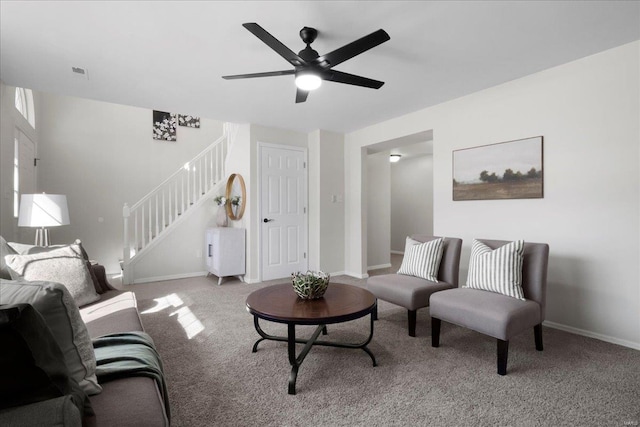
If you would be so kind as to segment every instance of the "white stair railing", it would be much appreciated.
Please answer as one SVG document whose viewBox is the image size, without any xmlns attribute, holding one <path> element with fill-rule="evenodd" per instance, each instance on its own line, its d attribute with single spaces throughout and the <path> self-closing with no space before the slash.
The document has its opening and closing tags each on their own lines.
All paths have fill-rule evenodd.
<svg viewBox="0 0 640 427">
<path fill-rule="evenodd" d="M 146 251 L 156 241 L 191 208 L 199 202 L 225 178 L 225 162 L 229 147 L 230 140 L 229 135 L 230 124 L 224 124 L 224 134 L 212 144 L 174 173 L 135 204 L 130 207 L 125 203 L 123 209 L 124 231 L 124 243 L 122 267 L 123 271 L 123 283 L 130 284 L 132 278 L 128 276 L 128 267 L 134 259 Z"/>
</svg>

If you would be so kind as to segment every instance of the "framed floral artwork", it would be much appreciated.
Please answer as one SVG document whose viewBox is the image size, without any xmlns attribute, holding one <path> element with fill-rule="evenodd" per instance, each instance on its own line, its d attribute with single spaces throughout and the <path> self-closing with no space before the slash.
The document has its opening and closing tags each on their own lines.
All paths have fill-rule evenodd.
<svg viewBox="0 0 640 427">
<path fill-rule="evenodd" d="M 157 140 L 172 141 L 177 141 L 176 129 L 177 125 L 176 114 L 172 113 L 153 110 L 153 139 Z"/>
<path fill-rule="evenodd" d="M 178 125 L 181 126 L 195 128 L 200 128 L 200 117 L 193 116 L 189 115 L 185 115 L 179 114 L 178 117 Z"/>
</svg>

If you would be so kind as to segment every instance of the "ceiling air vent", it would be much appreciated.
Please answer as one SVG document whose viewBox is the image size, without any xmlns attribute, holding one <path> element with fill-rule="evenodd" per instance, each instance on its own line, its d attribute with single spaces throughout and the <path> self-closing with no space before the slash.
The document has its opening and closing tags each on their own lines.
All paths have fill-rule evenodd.
<svg viewBox="0 0 640 427">
<path fill-rule="evenodd" d="M 88 70 L 78 67 L 73 67 L 72 65 L 72 72 L 78 76 L 78 77 L 82 77 L 88 80 Z"/>
</svg>

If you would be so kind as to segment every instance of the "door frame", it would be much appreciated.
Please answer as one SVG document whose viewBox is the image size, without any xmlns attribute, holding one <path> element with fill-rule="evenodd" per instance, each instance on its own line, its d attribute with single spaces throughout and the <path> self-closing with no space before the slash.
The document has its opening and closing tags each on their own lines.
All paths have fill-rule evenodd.
<svg viewBox="0 0 640 427">
<path fill-rule="evenodd" d="M 306 147 L 282 144 L 277 144 L 257 141 L 257 202 L 258 210 L 257 223 L 259 232 L 257 233 L 258 237 L 257 241 L 259 266 L 258 271 L 258 278 L 259 282 L 263 282 L 263 235 L 262 218 L 264 218 L 262 211 L 262 158 L 263 148 L 270 148 L 297 151 L 302 153 L 306 167 L 304 169 L 304 195 L 303 199 L 306 211 L 303 222 L 305 241 L 304 249 L 306 254 L 307 268 L 309 264 L 309 196 L 308 181 L 309 177 L 308 150 Z"/>
</svg>

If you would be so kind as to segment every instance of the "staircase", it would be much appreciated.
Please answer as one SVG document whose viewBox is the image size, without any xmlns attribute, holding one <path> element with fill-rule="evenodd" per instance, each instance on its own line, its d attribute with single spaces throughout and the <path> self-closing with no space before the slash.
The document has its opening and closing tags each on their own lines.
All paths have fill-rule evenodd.
<svg viewBox="0 0 640 427">
<path fill-rule="evenodd" d="M 123 284 L 131 284 L 133 280 L 130 267 L 144 254 L 166 237 L 174 227 L 181 222 L 200 205 L 224 185 L 225 176 L 225 162 L 231 143 L 237 131 L 237 126 L 230 123 L 225 123 L 223 135 L 141 199 L 130 207 L 125 203 L 123 209 L 124 235 L 123 258 L 121 263 L 123 274 Z"/>
</svg>

